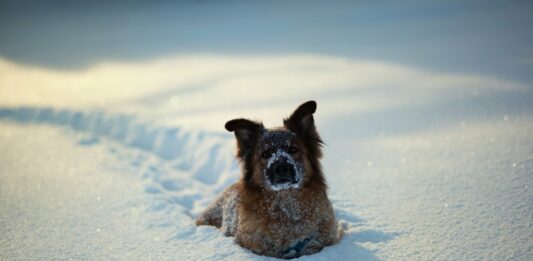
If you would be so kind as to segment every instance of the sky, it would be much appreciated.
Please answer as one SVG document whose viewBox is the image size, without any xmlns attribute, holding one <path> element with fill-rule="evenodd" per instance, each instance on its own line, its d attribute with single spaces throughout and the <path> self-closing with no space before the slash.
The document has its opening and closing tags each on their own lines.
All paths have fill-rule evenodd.
<svg viewBox="0 0 533 261">
<path fill-rule="evenodd" d="M 204 54 L 261 56 L 295 54 L 312 54 L 380 61 L 436 71 L 485 75 L 529 84 L 533 83 L 533 15 L 533 3 L 528 1 L 293 1 L 91 1 L 0 1 L 0 58 L 19 64 L 58 70 L 82 70 L 108 61 L 129 62 L 148 61 L 176 55 Z"/>
</svg>

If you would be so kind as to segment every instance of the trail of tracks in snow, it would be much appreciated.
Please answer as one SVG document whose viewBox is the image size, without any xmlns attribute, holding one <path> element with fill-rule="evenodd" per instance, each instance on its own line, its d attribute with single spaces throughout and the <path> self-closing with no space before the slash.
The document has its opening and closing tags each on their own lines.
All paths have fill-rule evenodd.
<svg viewBox="0 0 533 261">
<path fill-rule="evenodd" d="M 76 131 L 85 133 L 85 137 L 79 140 L 78 144 L 82 146 L 89 146 L 99 142 L 103 139 L 109 139 L 131 148 L 148 153 L 133 153 L 131 163 L 132 167 L 142 168 L 142 177 L 146 185 L 146 192 L 154 195 L 169 194 L 167 201 L 181 205 L 189 215 L 194 215 L 211 197 L 236 180 L 238 176 L 238 166 L 231 153 L 233 146 L 230 136 L 216 133 L 192 132 L 178 128 L 160 127 L 153 127 L 149 123 L 137 121 L 135 117 L 124 115 L 109 115 L 102 111 L 82 111 L 60 110 L 49 108 L 2 108 L 0 112 L 0 119 L 5 119 L 21 123 L 41 123 L 68 127 Z M 168 206 L 160 202 L 152 208 L 159 211 Z M 159 160 L 149 162 L 148 158 L 150 154 L 156 156 Z M 109 153 L 128 153 L 123 151 L 119 152 L 115 149 L 111 149 Z"/>
</svg>

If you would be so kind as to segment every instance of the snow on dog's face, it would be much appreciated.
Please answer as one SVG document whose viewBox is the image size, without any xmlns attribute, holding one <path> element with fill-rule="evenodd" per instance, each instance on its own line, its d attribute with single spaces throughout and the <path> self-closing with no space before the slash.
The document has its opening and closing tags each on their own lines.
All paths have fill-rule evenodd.
<svg viewBox="0 0 533 261">
<path fill-rule="evenodd" d="M 297 190 L 311 183 L 325 184 L 322 174 L 319 160 L 322 155 L 320 147 L 322 142 L 315 128 L 313 114 L 316 110 L 316 104 L 313 100 L 299 106 L 291 116 L 284 120 L 284 126 L 272 129 L 266 129 L 261 123 L 244 119 L 235 119 L 227 122 L 225 127 L 229 131 L 234 131 L 237 141 L 237 157 L 241 161 L 243 169 L 243 178 L 245 185 L 249 188 L 256 188 L 265 191 Z"/>
<path fill-rule="evenodd" d="M 255 168 L 259 170 L 255 172 L 263 172 L 255 178 L 261 179 L 268 189 L 275 191 L 293 188 L 297 189 L 301 187 L 304 173 L 304 159 L 302 159 L 300 152 L 303 148 L 297 143 L 295 134 L 286 130 L 280 129 L 278 130 L 265 130 L 259 139 L 258 144 L 256 148 L 257 154 L 261 158 L 256 160 Z"/>
</svg>

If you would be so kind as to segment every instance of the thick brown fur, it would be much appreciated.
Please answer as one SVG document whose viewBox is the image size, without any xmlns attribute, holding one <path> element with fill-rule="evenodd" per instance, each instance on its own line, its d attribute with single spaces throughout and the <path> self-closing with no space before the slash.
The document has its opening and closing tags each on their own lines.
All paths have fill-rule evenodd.
<svg viewBox="0 0 533 261">
<path fill-rule="evenodd" d="M 315 127 L 313 114 L 316 110 L 316 102 L 310 101 L 298 107 L 292 115 L 284 120 L 284 126 L 273 129 L 265 129 L 261 123 L 243 119 L 237 119 L 226 122 L 226 130 L 235 132 L 237 142 L 237 157 L 241 163 L 243 175 L 240 181 L 230 187 L 202 213 L 195 223 L 198 225 L 211 225 L 220 228 L 227 236 L 234 236 L 238 244 L 258 254 L 282 258 L 292 258 L 318 252 L 324 247 L 336 243 L 340 237 L 332 206 L 327 195 L 327 188 L 320 162 L 322 141 Z M 277 150 L 291 158 L 302 170 L 301 185 L 279 190 L 272 189 L 267 180 L 266 172 L 271 162 L 270 155 L 275 154 Z M 271 136 L 276 138 L 275 143 L 267 138 Z"/>
</svg>

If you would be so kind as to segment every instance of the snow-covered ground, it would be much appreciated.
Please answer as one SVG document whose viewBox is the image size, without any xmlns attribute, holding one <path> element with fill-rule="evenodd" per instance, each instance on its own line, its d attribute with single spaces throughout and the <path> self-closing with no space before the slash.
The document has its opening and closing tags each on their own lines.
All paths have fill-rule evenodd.
<svg viewBox="0 0 533 261">
<path fill-rule="evenodd" d="M 319 104 L 315 120 L 326 144 L 323 164 L 337 218 L 347 226 L 342 242 L 302 260 L 533 260 L 533 87 L 527 84 L 479 75 L 446 73 L 376 61 L 317 55 L 228 56 L 203 54 L 169 57 L 140 62 L 110 62 L 72 71 L 53 70 L 0 60 L 0 233 L 0 260 L 56 259 L 253 260 L 269 259 L 240 248 L 213 227 L 194 227 L 194 219 L 219 192 L 239 178 L 239 169 L 234 158 L 234 137 L 223 129 L 225 121 L 238 117 L 261 119 L 268 126 L 275 126 L 302 102 L 313 99 Z"/>
</svg>

